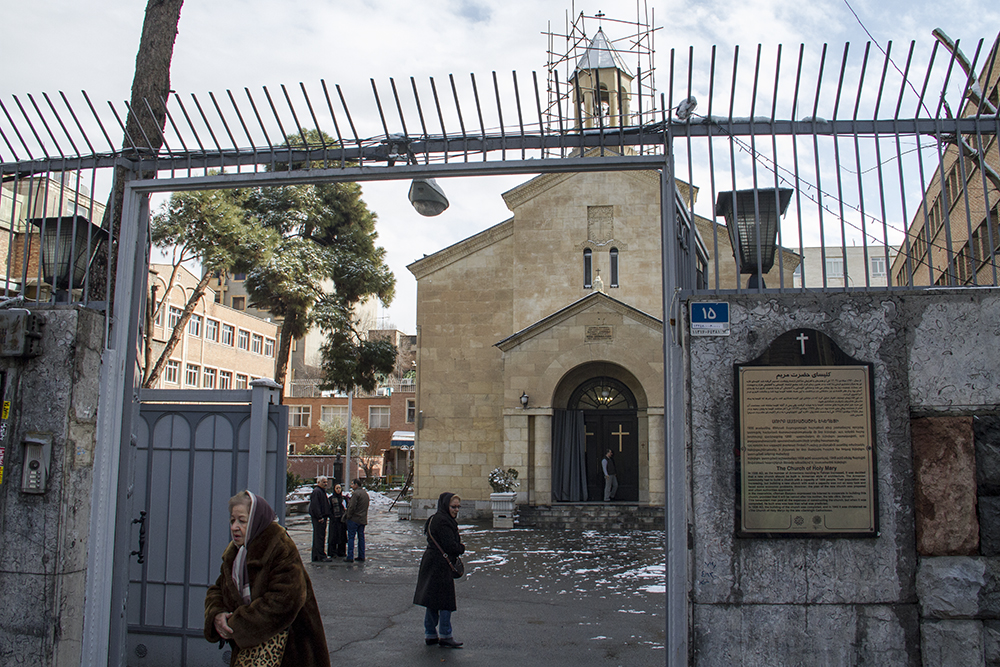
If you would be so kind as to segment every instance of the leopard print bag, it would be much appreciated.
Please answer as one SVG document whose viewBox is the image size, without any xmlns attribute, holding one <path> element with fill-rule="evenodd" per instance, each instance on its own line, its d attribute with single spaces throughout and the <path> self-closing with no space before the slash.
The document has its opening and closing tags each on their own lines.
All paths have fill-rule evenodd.
<svg viewBox="0 0 1000 667">
<path fill-rule="evenodd" d="M 249 648 L 240 650 L 234 663 L 234 667 L 277 667 L 281 664 L 289 632 L 286 630 L 273 636 L 265 642 Z"/>
</svg>

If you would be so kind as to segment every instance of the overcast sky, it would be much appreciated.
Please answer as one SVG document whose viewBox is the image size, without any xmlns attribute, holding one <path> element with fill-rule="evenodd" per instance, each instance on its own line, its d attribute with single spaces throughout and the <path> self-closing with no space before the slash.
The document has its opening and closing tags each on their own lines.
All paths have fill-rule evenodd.
<svg viewBox="0 0 1000 667">
<path fill-rule="evenodd" d="M 549 29 L 562 34 L 569 11 L 634 21 L 636 1 L 498 0 L 187 0 L 182 11 L 171 74 L 172 86 L 180 95 L 216 93 L 232 90 L 306 86 L 318 90 L 320 80 L 341 85 L 348 99 L 370 97 L 370 78 L 387 85 L 389 76 L 404 84 L 408 78 L 447 80 L 448 74 L 466 78 L 472 73 L 485 82 L 493 70 L 507 77 L 514 70 L 526 81 L 535 70 L 544 87 Z M 848 41 L 861 47 L 868 39 L 861 22 L 879 44 L 932 43 L 931 28 L 940 27 L 969 47 L 982 37 L 990 44 L 1000 29 L 1000 5 L 995 0 L 915 1 L 814 0 L 805 3 L 786 0 L 656 0 L 645 3 L 658 30 L 655 37 L 657 71 L 665 71 L 671 48 L 707 53 L 712 44 L 729 55 L 737 44 L 745 49 L 782 44 L 787 48 L 830 46 L 836 52 Z M 144 0 L 104 0 L 98 4 L 70 0 L 0 0 L 0 97 L 7 101 L 12 94 L 86 91 L 92 100 L 120 102 L 128 98 L 145 5 Z M 523 176 L 444 180 L 452 207 L 438 218 L 421 218 L 406 203 L 407 182 L 364 183 L 365 200 L 378 216 L 379 242 L 387 249 L 389 265 L 397 277 L 397 296 L 381 322 L 414 334 L 416 285 L 405 265 L 506 219 L 510 214 L 499 195 L 524 180 Z M 623 36 L 625 29 L 609 24 L 604 29 L 612 39 Z M 662 91 L 666 83 L 661 75 L 656 82 Z"/>
</svg>

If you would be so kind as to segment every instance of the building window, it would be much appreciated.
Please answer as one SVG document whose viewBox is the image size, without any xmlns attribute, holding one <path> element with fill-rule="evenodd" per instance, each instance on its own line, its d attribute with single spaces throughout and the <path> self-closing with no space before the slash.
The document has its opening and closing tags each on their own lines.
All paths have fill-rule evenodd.
<svg viewBox="0 0 1000 667">
<path fill-rule="evenodd" d="M 886 264 L 885 257 L 870 257 L 870 263 L 871 275 L 874 277 L 884 277 L 886 274 Z"/>
<path fill-rule="evenodd" d="M 235 388 L 239 390 L 248 388 L 248 376 L 244 374 L 236 374 L 235 379 Z"/>
<path fill-rule="evenodd" d="M 415 400 L 411 399 L 406 399 L 406 423 L 414 423 L 416 415 Z"/>
<path fill-rule="evenodd" d="M 219 326 L 219 321 L 212 319 L 206 319 L 205 336 L 206 339 L 214 342 L 218 342 Z"/>
<path fill-rule="evenodd" d="M 164 376 L 164 381 L 173 384 L 178 384 L 180 362 L 176 360 L 167 360 Z"/>
<path fill-rule="evenodd" d="M 346 425 L 347 419 L 347 405 L 341 406 L 321 406 L 321 422 L 327 423 L 329 424 L 338 423 L 342 425 Z"/>
<path fill-rule="evenodd" d="M 217 373 L 217 370 L 213 368 L 204 368 L 203 373 L 203 388 L 208 389 L 215 389 Z"/>
<path fill-rule="evenodd" d="M 228 390 L 232 388 L 232 372 L 228 371 L 219 371 L 219 390 Z"/>
<path fill-rule="evenodd" d="M 181 318 L 182 313 L 182 309 L 170 305 L 169 310 L 168 323 L 168 327 L 171 329 L 175 328 Z"/>
<path fill-rule="evenodd" d="M 311 406 L 297 406 L 293 405 L 289 406 L 290 424 L 291 427 L 309 427 L 311 423 Z"/>
<path fill-rule="evenodd" d="M 369 406 L 369 428 L 377 428 L 388 429 L 390 426 L 390 408 L 387 406 Z"/>
<path fill-rule="evenodd" d="M 242 296 L 233 296 L 232 299 L 232 308 L 238 310 L 245 310 L 246 304 L 246 297 Z"/>
<path fill-rule="evenodd" d="M 264 338 L 264 350 L 263 354 L 267 357 L 274 357 L 274 352 L 275 340 L 270 338 Z"/>
<path fill-rule="evenodd" d="M 244 350 L 249 350 L 250 332 L 243 329 L 239 329 L 237 336 L 237 348 Z"/>
<path fill-rule="evenodd" d="M 262 354 L 263 350 L 263 336 L 259 334 L 253 333 L 252 338 L 251 351 L 255 354 Z"/>
<path fill-rule="evenodd" d="M 202 316 L 196 314 L 192 314 L 189 320 L 188 327 L 188 334 L 195 337 L 201 337 Z"/>
<path fill-rule="evenodd" d="M 157 308 L 155 302 L 152 307 L 155 309 L 155 313 L 154 324 L 159 327 L 162 323 L 163 317 L 163 312 L 162 308 Z"/>
<path fill-rule="evenodd" d="M 238 272 L 233 274 L 233 280 L 235 281 L 239 281 L 241 282 L 246 280 L 246 273 L 244 272 Z"/>
<path fill-rule="evenodd" d="M 188 364 L 186 367 L 186 375 L 185 384 L 188 386 L 197 387 L 200 373 L 200 368 L 198 365 Z"/>
<path fill-rule="evenodd" d="M 611 282 L 610 287 L 615 288 L 619 287 L 619 250 L 616 248 L 611 248 L 610 253 L 610 266 L 611 274 L 610 278 Z"/>
<path fill-rule="evenodd" d="M 592 288 L 592 275 L 593 271 L 592 252 L 590 248 L 584 250 L 583 255 L 584 283 L 584 288 Z"/>
<path fill-rule="evenodd" d="M 222 333 L 221 342 L 223 345 L 232 346 L 234 343 L 234 332 L 235 330 L 233 326 L 228 324 L 222 324 Z"/>
<path fill-rule="evenodd" d="M 826 261 L 827 277 L 832 277 L 843 278 L 844 270 L 844 263 L 842 257 L 828 257 Z"/>
</svg>

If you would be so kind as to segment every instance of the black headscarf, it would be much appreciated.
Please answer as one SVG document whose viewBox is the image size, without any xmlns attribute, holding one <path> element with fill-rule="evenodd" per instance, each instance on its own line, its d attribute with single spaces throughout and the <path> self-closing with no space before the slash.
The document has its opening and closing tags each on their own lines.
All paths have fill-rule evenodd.
<svg viewBox="0 0 1000 667">
<path fill-rule="evenodd" d="M 449 492 L 445 492 L 440 494 L 437 506 L 437 510 L 435 514 L 428 518 L 427 522 L 425 522 L 424 532 L 427 533 L 430 521 L 436 517 L 438 521 L 442 521 L 453 526 L 457 531 L 458 527 L 457 520 L 451 516 L 450 509 L 450 501 L 456 494 Z"/>
</svg>

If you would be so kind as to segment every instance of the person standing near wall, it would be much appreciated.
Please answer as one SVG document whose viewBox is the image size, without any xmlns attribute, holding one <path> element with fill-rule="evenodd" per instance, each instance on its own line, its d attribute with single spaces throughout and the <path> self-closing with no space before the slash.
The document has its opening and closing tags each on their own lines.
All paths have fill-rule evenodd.
<svg viewBox="0 0 1000 667">
<path fill-rule="evenodd" d="M 605 482 L 604 495 L 604 501 L 607 502 L 614 499 L 618 488 L 618 484 L 615 464 L 613 458 L 613 451 L 608 449 L 602 461 L 602 468 L 604 475 Z"/>
<path fill-rule="evenodd" d="M 352 481 L 352 492 L 344 518 L 347 528 L 347 537 L 348 541 L 346 562 L 354 562 L 354 554 L 355 534 L 358 541 L 358 556 L 357 560 L 363 562 L 365 558 L 365 532 L 369 503 L 369 497 L 359 478 Z"/>
<path fill-rule="evenodd" d="M 310 494 L 309 512 L 312 523 L 313 535 L 311 554 L 311 562 L 328 562 L 333 560 L 325 553 L 327 521 L 331 514 L 331 504 L 326 492 L 329 485 L 329 479 L 323 475 L 316 478 L 316 485 Z"/>
</svg>

